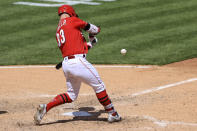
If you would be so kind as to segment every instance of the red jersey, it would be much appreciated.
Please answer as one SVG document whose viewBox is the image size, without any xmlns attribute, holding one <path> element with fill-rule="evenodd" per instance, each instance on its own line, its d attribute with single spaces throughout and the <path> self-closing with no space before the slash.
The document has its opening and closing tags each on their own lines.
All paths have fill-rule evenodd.
<svg viewBox="0 0 197 131">
<path fill-rule="evenodd" d="M 61 19 L 60 21 L 57 28 L 56 37 L 57 42 L 60 49 L 62 53 L 63 58 L 64 57 L 77 54 L 86 54 L 88 51 L 87 43 L 81 31 L 88 23 L 76 17 L 67 17 L 69 18 Z"/>
</svg>

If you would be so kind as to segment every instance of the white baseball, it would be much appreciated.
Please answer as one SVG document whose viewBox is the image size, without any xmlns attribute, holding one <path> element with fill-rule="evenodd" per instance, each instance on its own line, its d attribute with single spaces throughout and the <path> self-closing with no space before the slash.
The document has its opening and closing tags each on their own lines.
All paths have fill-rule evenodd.
<svg viewBox="0 0 197 131">
<path fill-rule="evenodd" d="M 125 55 L 127 51 L 126 49 L 121 49 L 121 51 L 120 51 L 122 55 Z"/>
</svg>

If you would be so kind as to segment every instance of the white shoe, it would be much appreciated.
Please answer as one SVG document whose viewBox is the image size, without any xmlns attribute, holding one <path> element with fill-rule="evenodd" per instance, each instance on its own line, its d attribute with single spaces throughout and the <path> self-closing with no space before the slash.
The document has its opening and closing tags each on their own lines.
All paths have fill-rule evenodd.
<svg viewBox="0 0 197 131">
<path fill-rule="evenodd" d="M 34 121 L 36 125 L 39 125 L 42 119 L 46 113 L 46 104 L 40 104 L 38 108 L 37 107 L 37 111 L 35 115 L 34 116 Z"/>
<path fill-rule="evenodd" d="M 122 118 L 121 117 L 118 113 L 114 116 L 111 114 L 109 114 L 108 121 L 108 122 L 113 123 L 111 122 L 116 122 L 121 121 Z"/>
</svg>

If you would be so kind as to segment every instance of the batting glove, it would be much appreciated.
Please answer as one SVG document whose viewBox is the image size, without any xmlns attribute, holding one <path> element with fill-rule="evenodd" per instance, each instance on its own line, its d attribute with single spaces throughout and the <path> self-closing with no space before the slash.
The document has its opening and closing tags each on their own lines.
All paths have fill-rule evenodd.
<svg viewBox="0 0 197 131">
<path fill-rule="evenodd" d="M 97 45 L 95 44 L 99 41 L 98 40 L 94 35 L 89 34 L 89 38 L 88 36 L 90 43 L 91 41 L 92 46 Z"/>
</svg>

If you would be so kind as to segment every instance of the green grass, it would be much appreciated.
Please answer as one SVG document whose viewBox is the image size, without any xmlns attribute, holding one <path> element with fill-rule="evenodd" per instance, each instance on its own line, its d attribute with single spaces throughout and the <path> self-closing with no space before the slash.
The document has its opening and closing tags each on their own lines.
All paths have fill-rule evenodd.
<svg viewBox="0 0 197 131">
<path fill-rule="evenodd" d="M 98 36 L 99 43 L 94 48 L 90 50 L 87 58 L 91 63 L 102 64 L 147 64 L 162 65 L 187 59 L 197 57 L 197 15 L 197 0 L 130 0 L 118 0 L 114 2 L 102 2 L 102 5 L 98 6 L 82 5 L 75 5 L 74 7 L 80 18 L 97 25 L 101 25 L 101 32 Z M 1 2 L 0 7 L 0 65 L 7 65 L 42 64 L 55 64 L 62 60 L 61 55 L 56 42 L 55 33 L 58 22 L 57 7 L 38 7 L 19 5 L 13 5 L 12 3 L 20 0 L 7 0 Z M 127 49 L 127 53 L 124 57 L 119 53 L 122 48 Z M 38 1 L 28 0 L 29 1 L 37 2 Z"/>
</svg>

